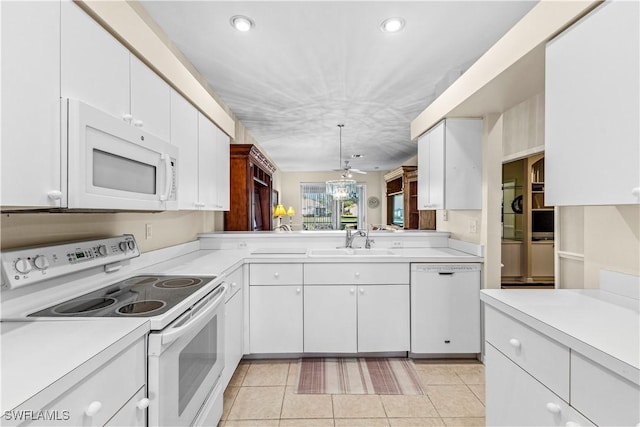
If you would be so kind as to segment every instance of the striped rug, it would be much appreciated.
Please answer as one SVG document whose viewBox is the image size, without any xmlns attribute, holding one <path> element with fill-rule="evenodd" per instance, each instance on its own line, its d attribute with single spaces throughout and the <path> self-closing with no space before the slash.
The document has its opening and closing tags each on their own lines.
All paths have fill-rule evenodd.
<svg viewBox="0 0 640 427">
<path fill-rule="evenodd" d="M 424 394 L 412 361 L 408 359 L 398 358 L 303 358 L 299 362 L 297 394 L 378 394 L 401 395 L 419 395 Z"/>
</svg>

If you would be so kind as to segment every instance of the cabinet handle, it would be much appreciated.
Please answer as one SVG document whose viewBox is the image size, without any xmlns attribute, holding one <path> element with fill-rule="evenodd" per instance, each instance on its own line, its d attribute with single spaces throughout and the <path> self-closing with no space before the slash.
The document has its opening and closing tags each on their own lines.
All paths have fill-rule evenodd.
<svg viewBox="0 0 640 427">
<path fill-rule="evenodd" d="M 140 400 L 139 400 L 136 406 L 138 409 L 143 410 L 147 408 L 148 408 L 150 401 L 148 398 L 144 398 Z"/>
<path fill-rule="evenodd" d="M 301 293 L 301 288 L 297 288 L 296 291 L 296 293 L 299 293 L 297 294 Z"/>
<path fill-rule="evenodd" d="M 195 203 L 195 207 L 201 208 L 206 206 L 206 204 L 205 203 L 197 202 Z"/>
<path fill-rule="evenodd" d="M 275 278 L 278 278 L 279 276 L 279 272 L 275 272 L 274 275 Z"/>
<path fill-rule="evenodd" d="M 94 416 L 99 412 L 102 407 L 102 403 L 99 401 L 92 401 L 88 406 L 85 411 L 85 414 L 90 417 Z"/>
<path fill-rule="evenodd" d="M 555 414 L 559 414 L 561 411 L 561 410 L 560 406 L 555 403 L 551 402 L 550 402 L 546 404 L 546 409 L 551 413 Z"/>
<path fill-rule="evenodd" d="M 238 286 L 236 282 L 232 282 L 231 287 L 234 288 Z"/>
<path fill-rule="evenodd" d="M 131 123 L 130 122 L 132 121 L 133 117 L 131 114 L 124 114 L 122 117 L 124 121 Z"/>
<path fill-rule="evenodd" d="M 362 288 L 359 289 L 360 294 L 364 294 L 364 289 Z"/>
<path fill-rule="evenodd" d="M 360 273 L 359 272 L 355 272 L 355 277 L 358 278 L 360 277 Z"/>
<path fill-rule="evenodd" d="M 52 200 L 60 200 L 62 197 L 62 192 L 57 190 L 52 190 L 47 193 L 48 198 Z"/>
<path fill-rule="evenodd" d="M 355 289 L 353 288 L 351 288 L 350 291 L 351 294 L 354 294 L 355 293 Z"/>
<path fill-rule="evenodd" d="M 137 127 L 143 127 L 144 124 L 142 120 L 134 120 L 133 123 L 134 126 Z"/>
<path fill-rule="evenodd" d="M 509 344 L 513 347 L 517 349 L 518 349 L 521 347 L 521 343 L 518 339 L 514 338 L 513 338 L 509 340 Z"/>
<path fill-rule="evenodd" d="M 632 189 L 632 195 L 636 197 L 640 197 L 640 187 L 636 187 Z"/>
</svg>

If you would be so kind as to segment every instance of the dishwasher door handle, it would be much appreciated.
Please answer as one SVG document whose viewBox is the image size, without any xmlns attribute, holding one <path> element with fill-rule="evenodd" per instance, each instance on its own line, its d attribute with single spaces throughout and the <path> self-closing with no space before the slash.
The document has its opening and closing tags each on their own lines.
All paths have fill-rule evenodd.
<svg viewBox="0 0 640 427">
<path fill-rule="evenodd" d="M 443 275 L 450 276 L 454 275 L 454 272 L 438 272 L 439 275 Z"/>
</svg>

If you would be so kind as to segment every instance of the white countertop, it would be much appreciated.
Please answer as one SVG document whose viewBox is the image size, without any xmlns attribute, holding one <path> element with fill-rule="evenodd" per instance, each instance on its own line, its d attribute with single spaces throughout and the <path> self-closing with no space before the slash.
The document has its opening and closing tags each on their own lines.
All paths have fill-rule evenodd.
<svg viewBox="0 0 640 427">
<path fill-rule="evenodd" d="M 124 338 L 136 340 L 149 332 L 147 319 L 128 318 L 124 319 L 102 319 L 45 321 L 29 322 L 0 322 L 1 336 L 1 357 L 2 389 L 0 405 L 0 414 L 17 407 L 37 394 L 43 391 L 62 378 L 71 375 L 83 365 Z M 25 409 L 38 410 L 42 408 L 34 407 Z"/>
<path fill-rule="evenodd" d="M 133 334 L 140 338 L 150 331 L 148 319 L 124 318 L 120 319 L 98 318 L 85 318 L 81 320 L 72 319 L 2 322 L 0 344 L 2 376 L 2 386 L 1 411 L 13 409 L 35 396 L 47 403 L 46 399 L 51 398 L 53 384 L 74 375 L 85 375 L 89 366 L 95 365 L 97 355 L 114 351 L 114 344 Z M 338 262 L 404 262 L 481 262 L 482 258 L 456 249 L 439 247 L 415 248 L 392 248 L 395 254 L 391 256 L 309 256 L 309 251 L 305 248 L 297 253 L 281 253 L 265 244 L 266 253 L 252 253 L 261 251 L 257 248 L 229 249 L 208 249 L 186 252 L 169 248 L 145 255 L 150 262 L 145 262 L 142 267 L 122 273 L 129 275 L 150 273 L 176 275 L 223 275 L 243 265 L 245 261 L 266 263 L 277 262 L 315 263 Z M 36 410 L 41 408 L 26 408 Z"/>
<path fill-rule="evenodd" d="M 637 302 L 605 292 L 597 290 L 559 290 L 513 289 L 509 290 L 487 289 L 481 291 L 481 300 L 545 334 L 630 380 L 640 385 L 640 315 Z"/>
</svg>

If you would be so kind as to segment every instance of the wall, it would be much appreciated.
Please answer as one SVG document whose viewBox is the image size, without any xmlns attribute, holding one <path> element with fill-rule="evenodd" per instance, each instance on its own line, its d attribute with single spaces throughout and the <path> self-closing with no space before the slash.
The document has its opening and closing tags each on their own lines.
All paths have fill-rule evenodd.
<svg viewBox="0 0 640 427">
<path fill-rule="evenodd" d="M 176 211 L 178 212 L 143 213 L 32 213 L 2 214 L 1 221 L 1 250 L 26 246 L 33 246 L 66 241 L 89 239 L 124 234 L 134 234 L 141 252 L 145 252 L 195 240 L 198 233 L 214 231 L 214 212 L 205 212 Z M 145 240 L 145 224 L 152 224 L 152 239 Z"/>
<path fill-rule="evenodd" d="M 556 283 L 559 288 L 599 288 L 600 269 L 607 269 L 640 276 L 640 206 L 629 206 L 593 206 L 561 207 L 557 208 L 556 231 L 556 244 L 557 255 Z M 539 94 L 504 112 L 503 117 L 504 124 L 503 161 L 508 161 L 543 151 L 544 147 L 544 94 Z"/>
<path fill-rule="evenodd" d="M 296 214 L 293 219 L 293 226 L 294 230 L 300 230 L 302 222 L 301 211 L 300 183 L 305 182 L 324 182 L 331 179 L 339 179 L 340 172 L 279 172 L 278 177 L 278 185 L 280 193 L 280 201 L 286 207 L 293 206 L 296 211 Z M 381 224 L 383 212 L 386 208 L 383 203 L 385 199 L 383 195 L 385 188 L 383 174 L 382 172 L 370 172 L 365 175 L 355 174 L 354 179 L 359 183 L 366 183 L 366 192 L 367 198 L 374 196 L 379 198 L 381 202 L 377 208 L 373 209 L 367 208 L 366 218 L 367 224 Z M 288 217 L 283 217 L 283 223 L 288 223 Z"/>
</svg>

